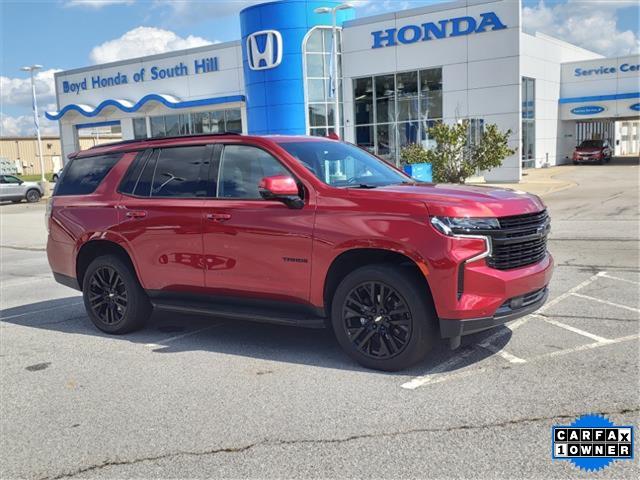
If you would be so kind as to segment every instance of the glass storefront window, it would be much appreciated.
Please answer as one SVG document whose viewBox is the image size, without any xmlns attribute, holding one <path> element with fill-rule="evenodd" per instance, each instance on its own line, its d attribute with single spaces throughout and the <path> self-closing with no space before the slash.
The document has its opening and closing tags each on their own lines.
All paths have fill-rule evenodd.
<svg viewBox="0 0 640 480">
<path fill-rule="evenodd" d="M 143 118 L 133 118 L 133 127 L 134 139 L 142 139 L 147 138 L 147 133 L 146 118 L 142 117 Z"/>
<path fill-rule="evenodd" d="M 210 112 L 210 129 L 211 133 L 222 133 L 226 131 L 225 126 L 225 114 L 224 110 L 214 111 Z"/>
<path fill-rule="evenodd" d="M 396 86 L 397 86 L 398 118 L 399 121 L 414 120 L 418 119 L 419 104 L 418 93 L 418 76 L 417 72 L 408 72 L 406 73 L 398 74 Z"/>
<path fill-rule="evenodd" d="M 241 109 L 229 109 L 225 111 L 225 131 L 229 132 L 238 133 L 242 133 L 242 126 Z"/>
<path fill-rule="evenodd" d="M 307 124 L 310 135 L 320 135 L 334 130 L 335 120 L 333 113 L 335 109 L 335 93 L 333 87 L 333 70 L 334 66 L 332 62 L 333 36 L 331 27 L 318 26 L 314 28 L 308 36 L 303 46 L 305 66 L 305 88 L 307 107 Z M 338 78 L 341 82 L 341 60 L 340 49 L 338 49 Z M 339 105 L 343 105 L 343 92 L 340 91 Z M 337 34 L 339 46 L 341 32 L 338 28 Z M 344 123 L 341 116 L 341 128 Z"/>
<path fill-rule="evenodd" d="M 311 78 L 321 78 L 325 77 L 324 55 L 307 55 L 307 76 Z"/>
<path fill-rule="evenodd" d="M 308 91 L 308 102 L 326 102 L 326 80 L 320 79 L 307 79 Z"/>
<path fill-rule="evenodd" d="M 396 120 L 395 111 L 395 86 L 394 75 L 386 75 L 384 76 L 375 77 L 376 109 L 377 112 L 376 119 L 378 123 L 394 122 Z"/>
<path fill-rule="evenodd" d="M 305 47 L 306 52 L 310 52 L 319 53 L 323 52 L 323 35 L 321 29 L 314 29 L 311 33 L 307 39 Z"/>
<path fill-rule="evenodd" d="M 194 134 L 221 133 L 225 132 L 242 133 L 242 122 L 241 111 L 238 107 L 233 109 L 216 110 L 208 112 L 197 112 L 174 115 L 150 117 L 151 131 L 151 137 L 178 136 Z M 135 138 L 146 138 L 146 118 L 134 119 L 134 134 Z"/>
<path fill-rule="evenodd" d="M 522 151 L 521 155 L 522 159 L 522 167 L 529 168 L 535 167 L 535 79 L 522 77 Z"/>
<path fill-rule="evenodd" d="M 355 128 L 356 144 L 361 147 L 364 148 L 371 153 L 375 153 L 375 139 L 374 126 L 370 125 L 371 126 L 360 126 Z"/>
<path fill-rule="evenodd" d="M 310 127 L 324 126 L 328 125 L 327 120 L 327 105 L 323 103 L 319 104 L 310 104 L 308 109 L 309 111 L 309 121 Z"/>
<path fill-rule="evenodd" d="M 355 121 L 356 125 L 370 124 L 374 123 L 373 92 L 373 83 L 372 78 L 363 78 L 354 80 L 354 93 L 355 115 Z"/>
<path fill-rule="evenodd" d="M 419 139 L 419 122 L 414 121 L 412 122 L 404 122 L 398 124 L 398 148 L 401 149 L 409 145 L 418 143 Z"/>
<path fill-rule="evenodd" d="M 165 122 L 165 136 L 179 136 L 179 115 L 164 116 Z"/>
<path fill-rule="evenodd" d="M 161 116 L 157 117 L 151 117 L 150 119 L 151 137 L 153 138 L 162 137 L 166 136 L 165 132 L 165 128 L 164 117 Z"/>
<path fill-rule="evenodd" d="M 395 162 L 396 156 L 396 142 L 394 125 L 390 124 L 384 125 L 377 125 L 376 133 L 377 153 L 381 158 L 391 162 Z"/>
<path fill-rule="evenodd" d="M 428 138 L 428 129 L 437 121 L 441 121 L 443 113 L 442 80 L 442 68 L 435 68 L 427 70 L 402 72 L 392 75 L 359 78 L 353 80 L 354 114 L 356 129 L 356 143 L 391 162 L 399 163 L 400 149 L 408 145 L 419 142 L 427 148 L 433 148 L 433 143 Z"/>
<path fill-rule="evenodd" d="M 189 114 L 183 114 L 179 115 L 179 135 L 189 135 L 190 131 Z"/>
</svg>

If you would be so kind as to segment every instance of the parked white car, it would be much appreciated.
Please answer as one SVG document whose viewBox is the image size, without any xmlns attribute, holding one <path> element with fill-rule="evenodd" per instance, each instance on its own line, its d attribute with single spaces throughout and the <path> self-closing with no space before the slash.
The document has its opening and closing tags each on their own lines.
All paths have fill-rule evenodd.
<svg viewBox="0 0 640 480">
<path fill-rule="evenodd" d="M 15 203 L 20 203 L 23 199 L 30 203 L 38 202 L 44 193 L 38 183 L 34 182 L 26 182 L 15 176 L 11 175 L 0 175 L 0 201 L 11 201 Z"/>
<path fill-rule="evenodd" d="M 57 182 L 62 174 L 63 170 L 63 167 L 56 172 L 55 171 L 52 177 L 53 182 Z"/>
</svg>

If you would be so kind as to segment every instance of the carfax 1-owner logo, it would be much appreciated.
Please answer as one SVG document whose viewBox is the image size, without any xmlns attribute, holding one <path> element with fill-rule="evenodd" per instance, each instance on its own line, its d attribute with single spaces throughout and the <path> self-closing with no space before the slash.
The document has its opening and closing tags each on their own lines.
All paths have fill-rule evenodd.
<svg viewBox="0 0 640 480">
<path fill-rule="evenodd" d="M 633 460 L 633 426 L 622 426 L 616 425 L 607 418 L 600 415 L 583 415 L 575 420 L 571 425 L 556 425 L 552 427 L 552 459 L 557 460 L 569 460 L 576 466 L 586 471 L 596 471 L 601 470 L 610 465 L 615 460 Z"/>
</svg>

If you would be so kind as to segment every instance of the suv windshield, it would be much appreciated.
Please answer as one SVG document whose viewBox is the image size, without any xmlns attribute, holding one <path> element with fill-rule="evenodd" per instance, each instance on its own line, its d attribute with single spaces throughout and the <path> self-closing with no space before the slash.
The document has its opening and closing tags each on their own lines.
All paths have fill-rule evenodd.
<svg viewBox="0 0 640 480">
<path fill-rule="evenodd" d="M 601 140 L 584 140 L 579 146 L 579 148 L 602 148 L 604 142 Z"/>
<path fill-rule="evenodd" d="M 336 187 L 370 188 L 381 186 L 403 183 L 414 183 L 412 179 L 391 167 L 381 160 L 352 145 L 333 141 L 302 141 L 298 142 L 283 142 L 278 144 L 298 160 L 319 179 L 329 185 Z"/>
</svg>

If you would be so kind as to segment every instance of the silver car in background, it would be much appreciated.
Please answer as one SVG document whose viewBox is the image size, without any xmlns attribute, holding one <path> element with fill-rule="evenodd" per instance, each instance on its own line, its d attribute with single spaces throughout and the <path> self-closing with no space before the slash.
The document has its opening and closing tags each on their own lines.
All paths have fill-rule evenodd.
<svg viewBox="0 0 640 480">
<path fill-rule="evenodd" d="M 43 191 L 37 182 L 26 182 L 13 175 L 0 175 L 0 201 L 11 201 L 15 203 L 20 203 L 23 199 L 30 203 L 38 202 L 43 195 Z"/>
</svg>

